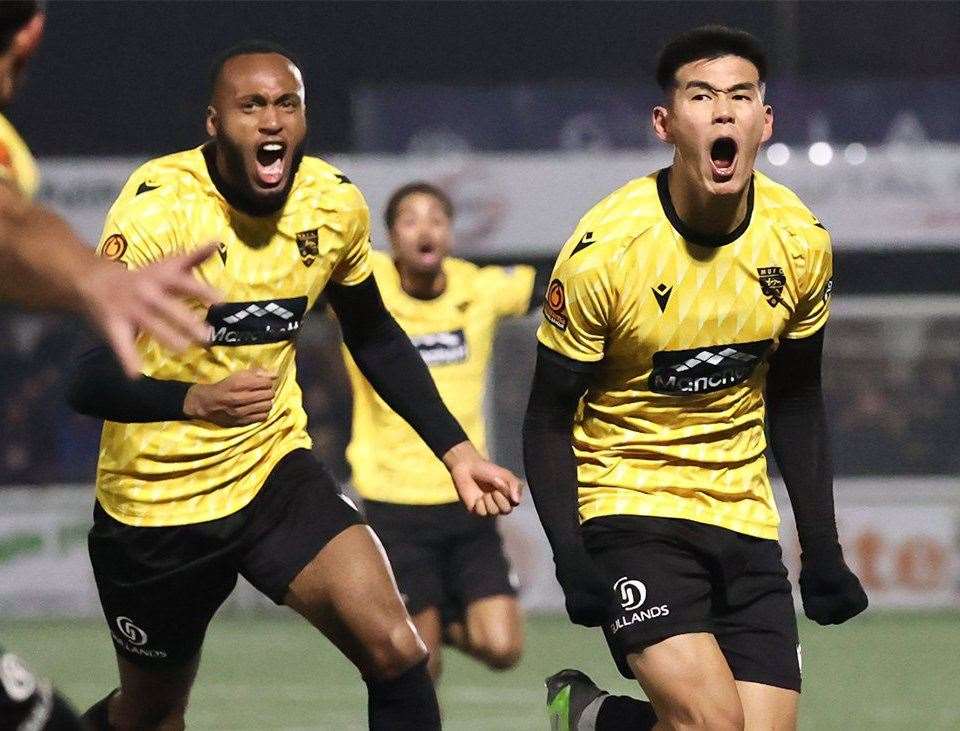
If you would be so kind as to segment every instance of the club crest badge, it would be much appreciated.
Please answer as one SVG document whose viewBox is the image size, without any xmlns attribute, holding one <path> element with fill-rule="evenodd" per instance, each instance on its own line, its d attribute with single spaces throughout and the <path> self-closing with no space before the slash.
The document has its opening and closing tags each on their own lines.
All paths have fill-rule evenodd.
<svg viewBox="0 0 960 731">
<path fill-rule="evenodd" d="M 312 229 L 312 230 L 297 232 L 295 238 L 302 262 L 306 267 L 310 267 L 316 259 L 319 253 L 318 242 L 318 229 Z"/>
<path fill-rule="evenodd" d="M 771 307 L 775 307 L 782 302 L 782 295 L 784 287 L 786 284 L 786 277 L 781 267 L 775 266 L 761 267 L 757 269 L 759 278 L 759 282 L 763 296 Z"/>
</svg>

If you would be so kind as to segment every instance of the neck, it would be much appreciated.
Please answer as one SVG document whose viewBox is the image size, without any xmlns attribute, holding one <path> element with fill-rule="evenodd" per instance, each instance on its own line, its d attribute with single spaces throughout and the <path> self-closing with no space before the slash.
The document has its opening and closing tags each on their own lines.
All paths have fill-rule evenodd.
<svg viewBox="0 0 960 731">
<path fill-rule="evenodd" d="M 738 193 L 727 195 L 715 195 L 705 190 L 693 179 L 685 174 L 681 166 L 673 164 L 668 180 L 670 197 L 678 216 L 685 225 L 707 236 L 722 236 L 733 232 L 744 220 L 748 211 L 749 183 Z"/>
<path fill-rule="evenodd" d="M 446 288 L 446 276 L 442 269 L 435 272 L 414 272 L 395 261 L 395 265 L 399 274 L 401 287 L 406 294 L 417 299 L 428 300 L 433 299 L 443 294 Z"/>
</svg>

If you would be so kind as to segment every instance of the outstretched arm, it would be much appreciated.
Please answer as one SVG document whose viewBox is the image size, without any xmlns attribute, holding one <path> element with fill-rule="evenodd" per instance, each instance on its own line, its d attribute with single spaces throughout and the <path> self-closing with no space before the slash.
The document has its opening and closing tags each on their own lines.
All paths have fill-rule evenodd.
<svg viewBox="0 0 960 731">
<path fill-rule="evenodd" d="M 373 276 L 369 276 L 357 284 L 347 285 L 330 282 L 326 289 L 326 298 L 341 324 L 344 342 L 361 371 L 376 391 L 395 412 L 407 421 L 449 470 L 462 500 L 470 510 L 481 515 L 508 514 L 520 499 L 519 481 L 512 473 L 484 460 L 469 441 L 463 429 L 443 403 L 425 364 L 405 333 L 386 309 Z"/>
<path fill-rule="evenodd" d="M 844 562 L 837 531 L 833 491 L 833 476 L 828 429 L 822 394 L 821 369 L 824 327 L 805 339 L 783 339 L 772 359 L 767 379 L 766 402 L 771 446 L 783 477 L 794 513 L 802 551 L 801 590 L 806 615 L 821 624 L 839 624 L 866 609 L 868 600 L 859 581 Z"/>
</svg>

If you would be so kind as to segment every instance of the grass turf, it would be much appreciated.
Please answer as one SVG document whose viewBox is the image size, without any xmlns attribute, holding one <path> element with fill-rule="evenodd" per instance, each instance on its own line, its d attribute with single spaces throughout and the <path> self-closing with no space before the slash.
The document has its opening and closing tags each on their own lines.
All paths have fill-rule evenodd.
<svg viewBox="0 0 960 731">
<path fill-rule="evenodd" d="M 800 713 L 802 729 L 842 730 L 960 729 L 960 615 L 953 613 L 927 614 L 872 612 L 841 627 L 823 628 L 801 620 L 805 680 Z M 261 616 L 225 616 L 215 619 L 209 631 L 199 676 L 187 718 L 190 729 L 235 731 L 312 729 L 365 730 L 365 690 L 356 671 L 321 637 L 297 617 L 272 614 Z M 468 731 L 545 729 L 543 677 L 568 665 L 584 670 L 600 685 L 616 692 L 636 694 L 635 686 L 621 679 L 608 656 L 600 632 L 571 626 L 563 617 L 544 616 L 529 619 L 526 654 L 516 670 L 496 674 L 449 650 L 440 689 L 446 729 Z M 112 649 L 103 624 L 97 621 L 0 620 L 0 640 L 27 660 L 38 672 L 50 676 L 79 709 L 88 706 L 117 684 Z"/>
</svg>

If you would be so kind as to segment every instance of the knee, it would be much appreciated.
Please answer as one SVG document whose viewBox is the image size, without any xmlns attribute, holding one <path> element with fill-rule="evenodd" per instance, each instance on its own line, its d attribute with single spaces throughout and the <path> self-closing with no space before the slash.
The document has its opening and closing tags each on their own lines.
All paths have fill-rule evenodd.
<svg viewBox="0 0 960 731">
<path fill-rule="evenodd" d="M 658 719 L 668 727 L 677 731 L 744 731 L 745 721 L 741 704 L 732 700 L 728 701 L 706 697 L 691 697 L 689 702 L 673 704 L 671 708 L 665 709 L 656 708 Z"/>
<path fill-rule="evenodd" d="M 369 666 L 363 673 L 378 680 L 388 680 L 398 677 L 411 668 L 428 659 L 428 649 L 408 621 L 402 621 L 379 630 L 368 644 Z"/>
<path fill-rule="evenodd" d="M 496 633 L 481 639 L 474 649 L 475 655 L 481 658 L 492 670 L 507 670 L 515 667 L 521 658 L 523 647 L 522 638 L 506 633 Z"/>
</svg>

